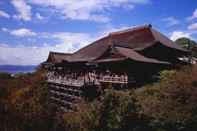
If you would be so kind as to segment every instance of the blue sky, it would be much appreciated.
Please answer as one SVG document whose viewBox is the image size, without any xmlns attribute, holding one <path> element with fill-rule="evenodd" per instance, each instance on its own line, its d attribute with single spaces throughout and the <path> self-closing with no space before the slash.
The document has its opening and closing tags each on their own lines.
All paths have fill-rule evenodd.
<svg viewBox="0 0 197 131">
<path fill-rule="evenodd" d="M 73 52 L 110 32 L 146 24 L 152 24 L 154 28 L 167 35 L 170 39 L 175 40 L 180 37 L 188 37 L 197 41 L 197 0 L 0 0 L 0 64 L 25 65 L 34 65 L 38 64 L 46 59 L 49 51 L 68 52 Z"/>
</svg>

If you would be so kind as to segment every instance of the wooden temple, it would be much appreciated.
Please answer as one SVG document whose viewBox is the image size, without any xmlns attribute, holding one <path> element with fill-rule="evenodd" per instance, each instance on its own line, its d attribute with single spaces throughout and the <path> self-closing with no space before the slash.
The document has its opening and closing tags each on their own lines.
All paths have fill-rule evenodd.
<svg viewBox="0 0 197 131">
<path fill-rule="evenodd" d="M 187 64 L 187 62 L 182 61 L 181 58 L 190 56 L 190 52 L 184 49 L 159 32 L 153 29 L 151 25 L 146 25 L 111 33 L 108 35 L 75 52 L 72 54 L 60 53 L 54 52 L 50 52 L 47 60 L 43 64 L 44 67 L 47 68 L 47 80 L 49 84 L 49 88 L 52 95 L 51 96 L 52 101 L 64 109 L 75 108 L 74 103 L 80 102 L 82 93 L 84 88 L 94 87 L 95 88 L 101 88 L 106 84 L 111 84 L 113 88 L 123 89 L 130 88 L 137 85 L 142 85 L 145 83 L 153 81 L 158 78 L 158 74 L 161 70 L 166 69 L 175 68 L 180 65 Z"/>
</svg>

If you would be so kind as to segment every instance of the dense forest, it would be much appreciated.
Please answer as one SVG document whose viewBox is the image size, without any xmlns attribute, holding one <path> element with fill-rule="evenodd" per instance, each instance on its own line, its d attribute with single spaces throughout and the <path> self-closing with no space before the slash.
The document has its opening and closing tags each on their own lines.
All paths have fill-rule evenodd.
<svg viewBox="0 0 197 131">
<path fill-rule="evenodd" d="M 132 88 L 119 91 L 115 90 L 109 85 L 107 90 L 106 90 L 98 97 L 90 101 L 91 100 L 86 99 L 78 105 L 79 110 L 75 112 L 62 112 L 57 110 L 49 101 L 49 94 L 45 80 L 45 71 L 38 69 L 36 72 L 27 74 L 18 74 L 14 76 L 6 73 L 0 73 L 0 131 L 197 131 L 197 65 L 190 66 L 175 70 L 167 70 L 160 72 L 160 78 L 158 82 L 140 87 Z M 187 45 L 188 39 L 181 39 L 176 41 L 184 44 L 182 44 L 185 48 L 189 48 L 193 51 L 194 57 L 196 54 L 196 48 L 192 46 L 192 48 Z"/>
<path fill-rule="evenodd" d="M 14 77 L 5 73 L 0 73 L 0 117 L 1 115 L 0 124 L 0 131 L 123 131 L 170 131 L 197 131 L 197 66 L 189 66 L 178 70 L 162 71 L 160 74 L 160 81 L 143 87 L 129 89 L 127 90 L 118 91 L 110 89 L 106 90 L 101 96 L 91 101 L 85 101 L 78 105 L 81 108 L 76 112 L 69 112 L 65 113 L 57 111 L 55 107 L 49 103 L 48 92 L 44 76 L 45 72 L 40 70 L 31 74 L 19 74 Z"/>
</svg>

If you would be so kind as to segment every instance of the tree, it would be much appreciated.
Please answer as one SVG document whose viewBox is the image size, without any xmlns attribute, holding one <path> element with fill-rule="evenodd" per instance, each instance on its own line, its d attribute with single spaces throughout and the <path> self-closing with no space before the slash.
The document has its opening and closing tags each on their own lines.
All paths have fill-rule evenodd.
<svg viewBox="0 0 197 131">
<path fill-rule="evenodd" d="M 45 130 L 50 131 L 53 127 L 52 128 L 54 121 L 52 108 L 48 102 L 48 92 L 47 87 L 45 81 L 44 72 L 40 71 L 30 74 L 21 74 L 17 76 L 19 77 L 10 77 L 9 74 L 3 73 L 0 74 L 0 126 L 0 130 L 3 131 L 9 131 L 7 130 L 14 131 L 40 131 Z"/>
<path fill-rule="evenodd" d="M 179 71 L 172 71 L 168 72 L 166 71 L 161 74 L 161 78 L 160 82 L 153 85 L 146 86 L 142 88 L 136 89 L 135 93 L 137 100 L 138 104 L 141 106 L 140 111 L 142 113 L 148 116 L 153 118 L 151 124 L 155 129 L 161 128 L 165 129 L 167 131 L 196 131 L 197 127 L 197 107 L 196 103 L 197 97 L 197 66 L 192 66 L 194 67 L 188 67 L 183 69 Z"/>
<path fill-rule="evenodd" d="M 197 57 L 197 43 L 195 41 L 188 38 L 183 37 L 178 39 L 174 42 L 176 43 L 182 46 L 182 47 L 191 51 L 193 56 L 196 57 Z"/>
</svg>

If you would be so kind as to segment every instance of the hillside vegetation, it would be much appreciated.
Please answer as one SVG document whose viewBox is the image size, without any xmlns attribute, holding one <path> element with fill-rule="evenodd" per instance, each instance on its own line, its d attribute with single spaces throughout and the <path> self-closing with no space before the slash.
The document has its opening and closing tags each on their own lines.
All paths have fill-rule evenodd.
<svg viewBox="0 0 197 131">
<path fill-rule="evenodd" d="M 14 78 L 7 74 L 0 74 L 0 130 L 3 131 L 197 131 L 197 66 L 185 67 L 179 70 L 163 71 L 160 76 L 160 81 L 146 86 L 128 90 L 120 91 L 110 90 L 106 90 L 105 93 L 93 101 L 90 102 L 86 101 L 82 102 L 79 106 L 80 111 L 64 113 L 55 111 L 57 110 L 48 103 L 48 93 L 43 71 L 38 71 L 32 74 L 28 74 L 20 75 Z"/>
</svg>

